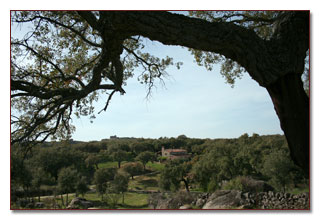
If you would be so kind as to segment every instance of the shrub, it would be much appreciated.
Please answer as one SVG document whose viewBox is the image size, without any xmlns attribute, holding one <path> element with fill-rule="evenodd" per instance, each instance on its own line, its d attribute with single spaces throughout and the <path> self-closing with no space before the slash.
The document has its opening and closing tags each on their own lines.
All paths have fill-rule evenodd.
<svg viewBox="0 0 320 220">
<path fill-rule="evenodd" d="M 208 184 L 207 189 L 208 192 L 213 192 L 217 190 L 218 189 L 218 185 L 216 181 L 213 179 L 212 178 Z"/>
<path fill-rule="evenodd" d="M 239 176 L 231 180 L 222 186 L 223 189 L 228 190 L 239 190 L 245 192 L 259 192 L 273 190 L 272 187 L 268 186 L 264 181 L 256 180 L 252 179 L 251 177 L 243 176 Z"/>
<path fill-rule="evenodd" d="M 224 190 L 238 190 L 243 191 L 244 186 L 243 186 L 240 178 L 242 177 L 237 177 L 233 179 L 224 184 L 222 187 Z"/>
</svg>

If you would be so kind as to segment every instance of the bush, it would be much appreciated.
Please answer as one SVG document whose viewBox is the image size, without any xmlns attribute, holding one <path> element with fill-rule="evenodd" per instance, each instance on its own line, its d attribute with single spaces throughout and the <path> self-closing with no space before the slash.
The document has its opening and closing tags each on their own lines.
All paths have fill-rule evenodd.
<svg viewBox="0 0 320 220">
<path fill-rule="evenodd" d="M 158 160 L 159 161 L 162 163 L 166 161 L 167 161 L 167 157 L 160 156 L 157 158 Z"/>
<path fill-rule="evenodd" d="M 222 186 L 222 189 L 227 190 L 238 190 L 243 191 L 243 190 L 245 187 L 241 180 L 242 177 L 237 177 L 229 181 Z"/>
<path fill-rule="evenodd" d="M 187 204 L 191 204 L 194 200 L 195 199 L 193 194 L 184 191 L 180 191 L 174 194 L 173 195 L 171 203 L 174 208 L 178 208 L 183 205 Z"/>
<path fill-rule="evenodd" d="M 243 176 L 239 176 L 231 180 L 222 186 L 223 189 L 228 190 L 239 190 L 245 192 L 256 192 L 271 191 L 274 189 L 263 181 L 250 178 L 252 177 Z"/>
<path fill-rule="evenodd" d="M 218 185 L 216 181 L 212 179 L 211 179 L 209 183 L 208 182 L 207 191 L 210 192 L 214 192 L 218 189 Z"/>
<path fill-rule="evenodd" d="M 105 202 L 110 206 L 110 208 L 114 209 L 116 208 L 121 197 L 121 195 L 116 193 L 110 193 L 106 194 L 106 195 L 103 200 Z"/>
</svg>

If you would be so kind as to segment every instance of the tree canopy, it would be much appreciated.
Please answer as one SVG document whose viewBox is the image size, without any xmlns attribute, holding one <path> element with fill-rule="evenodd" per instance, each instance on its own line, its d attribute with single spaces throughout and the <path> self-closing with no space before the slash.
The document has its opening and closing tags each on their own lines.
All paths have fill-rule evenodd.
<svg viewBox="0 0 320 220">
<path fill-rule="evenodd" d="M 95 112 L 93 103 L 102 95 L 106 98 L 105 107 L 97 113 L 107 109 L 113 95 L 117 92 L 125 94 L 123 87 L 136 68 L 141 68 L 142 72 L 138 79 L 141 83 L 148 85 L 148 93 L 150 93 L 156 79 L 162 80 L 167 73 L 166 68 L 174 64 L 178 69 L 182 63 L 173 61 L 171 57 L 159 58 L 144 51 L 143 38 L 158 41 L 166 45 L 178 45 L 189 48 L 197 63 L 211 70 L 214 63 L 222 63 L 221 73 L 231 85 L 245 70 L 261 86 L 266 88 L 272 100 L 282 128 L 288 141 L 292 159 L 308 173 L 309 163 L 309 100 L 303 89 L 301 77 L 305 69 L 305 60 L 309 47 L 309 11 L 202 11 L 190 12 L 188 16 L 162 11 L 40 11 L 11 11 L 11 21 L 13 25 L 31 28 L 22 36 L 11 37 L 11 144 L 44 141 L 48 138 L 69 138 L 74 129 L 71 123 L 71 116 L 90 116 L 93 120 Z"/>
</svg>

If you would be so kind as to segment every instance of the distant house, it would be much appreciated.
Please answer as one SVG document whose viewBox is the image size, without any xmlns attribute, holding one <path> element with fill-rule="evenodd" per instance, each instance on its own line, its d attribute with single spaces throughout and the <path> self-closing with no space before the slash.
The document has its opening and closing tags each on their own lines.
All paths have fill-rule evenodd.
<svg viewBox="0 0 320 220">
<path fill-rule="evenodd" d="M 182 149 L 165 149 L 163 146 L 162 148 L 162 157 L 167 157 L 169 159 L 186 159 L 190 157 L 190 156 L 187 152 L 186 150 Z"/>
</svg>

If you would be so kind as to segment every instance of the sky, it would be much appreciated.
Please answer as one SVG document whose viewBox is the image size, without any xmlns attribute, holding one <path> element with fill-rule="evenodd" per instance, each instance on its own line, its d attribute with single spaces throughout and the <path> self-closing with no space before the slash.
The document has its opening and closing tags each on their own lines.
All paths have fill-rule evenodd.
<svg viewBox="0 0 320 220">
<path fill-rule="evenodd" d="M 227 84 L 219 72 L 220 65 L 216 65 L 213 71 L 207 71 L 204 67 L 200 67 L 195 63 L 192 54 L 185 48 L 174 46 L 165 46 L 158 42 L 145 40 L 146 50 L 161 58 L 167 55 L 174 58 L 174 62 L 184 62 L 179 71 L 174 67 L 167 68 L 167 72 L 170 76 L 166 78 L 164 86 L 158 82 L 152 92 L 152 98 L 146 99 L 147 88 L 137 81 L 138 72 L 129 80 L 125 88 L 126 94 L 122 95 L 114 95 L 106 112 L 98 114 L 92 124 L 88 118 L 74 119 L 72 123 L 76 126 L 76 130 L 72 137 L 75 140 L 89 141 L 107 138 L 114 134 L 120 137 L 141 137 L 145 138 L 176 137 L 183 134 L 191 138 L 231 138 L 238 137 L 245 133 L 257 133 L 261 135 L 274 134 L 283 134 L 267 90 L 259 86 L 246 72 L 242 79 L 237 80 L 234 88 Z M 97 113 L 104 107 L 107 97 L 102 95 L 95 107 Z"/>
<path fill-rule="evenodd" d="M 174 62 L 184 62 L 179 71 L 174 67 L 167 68 L 168 77 L 164 79 L 164 85 L 157 81 L 152 91 L 152 96 L 147 99 L 147 87 L 138 82 L 137 78 L 141 73 L 138 68 L 135 72 L 135 76 L 127 81 L 127 86 L 123 87 L 127 93 L 123 95 L 116 93 L 113 97 L 106 112 L 97 113 L 105 106 L 107 95 L 101 95 L 98 102 L 94 104 L 96 119 L 91 123 L 89 118 L 83 117 L 79 119 L 74 116 L 72 123 L 76 127 L 76 131 L 72 134 L 72 139 L 82 141 L 89 141 L 105 139 L 113 135 L 120 137 L 154 138 L 165 137 L 176 137 L 183 134 L 191 138 L 236 138 L 245 133 L 251 134 L 256 133 L 261 135 L 274 134 L 283 134 L 270 98 L 266 90 L 258 85 L 246 72 L 241 79 L 237 80 L 233 89 L 220 74 L 220 64 L 214 66 L 213 71 L 208 71 L 203 67 L 199 67 L 195 62 L 193 57 L 187 48 L 183 48 L 179 46 L 165 46 L 158 42 L 144 39 L 145 47 L 144 51 L 161 58 L 168 56 L 174 58 Z M 21 37 L 29 30 L 25 27 L 12 27 L 12 33 Z"/>
</svg>

